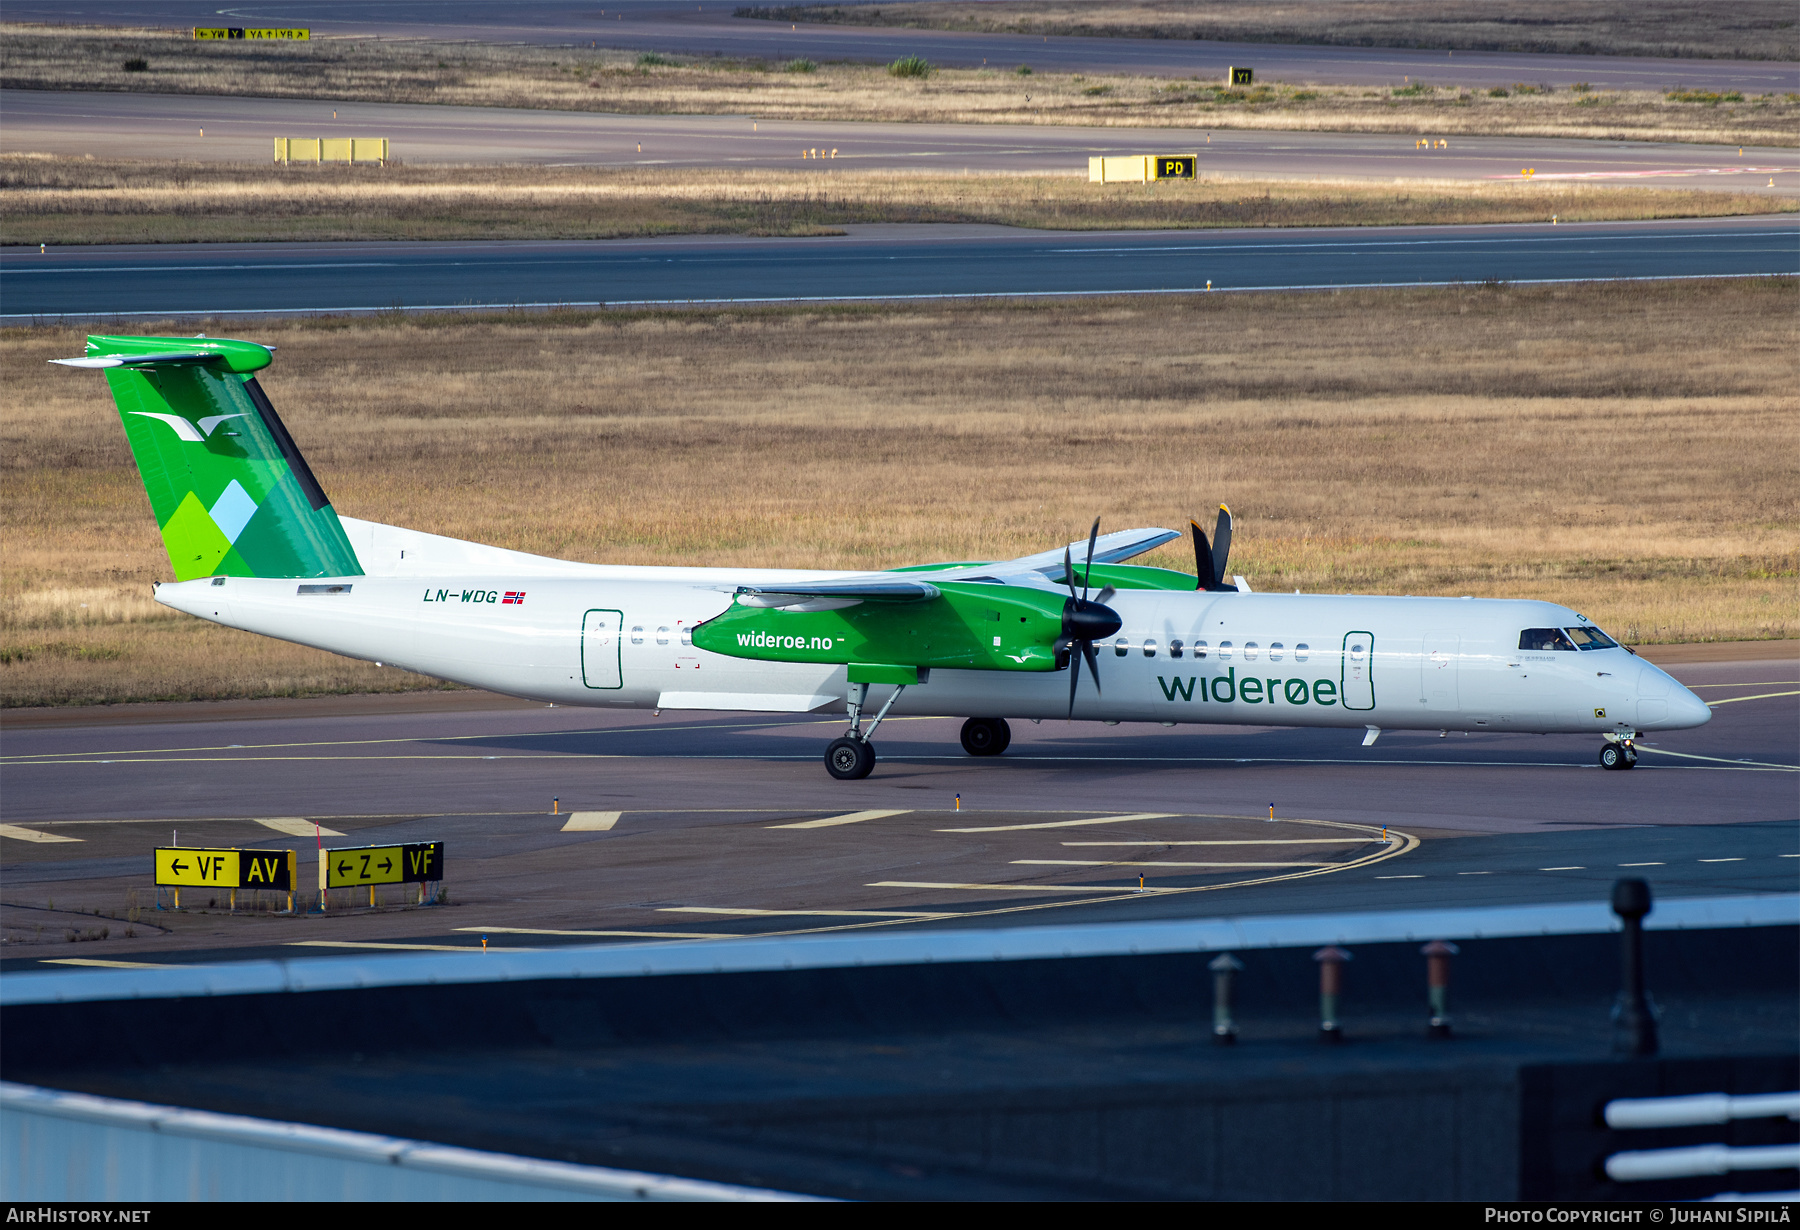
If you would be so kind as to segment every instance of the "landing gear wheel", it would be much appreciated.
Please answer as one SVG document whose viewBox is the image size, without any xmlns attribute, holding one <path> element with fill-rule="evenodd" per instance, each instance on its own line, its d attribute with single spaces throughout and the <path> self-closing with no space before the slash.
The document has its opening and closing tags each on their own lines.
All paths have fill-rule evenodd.
<svg viewBox="0 0 1800 1230">
<path fill-rule="evenodd" d="M 1598 755 L 1598 763 L 1606 770 L 1624 770 L 1632 768 L 1636 761 L 1636 756 L 1632 750 L 1619 743 L 1609 742 L 1602 747 Z"/>
<path fill-rule="evenodd" d="M 826 750 L 824 759 L 828 772 L 835 778 L 841 780 L 857 780 L 868 777 L 877 759 L 872 745 L 862 740 L 845 737 L 833 741 Z"/>
<path fill-rule="evenodd" d="M 1003 753 L 1009 745 L 1011 737 L 1010 727 L 1004 719 L 971 718 L 966 721 L 961 730 L 961 745 L 970 756 L 994 756 Z"/>
</svg>

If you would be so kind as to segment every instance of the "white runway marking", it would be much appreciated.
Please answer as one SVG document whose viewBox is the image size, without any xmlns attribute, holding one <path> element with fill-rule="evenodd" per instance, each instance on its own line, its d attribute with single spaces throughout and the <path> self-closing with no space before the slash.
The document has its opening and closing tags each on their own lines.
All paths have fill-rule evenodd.
<svg viewBox="0 0 1800 1230">
<path fill-rule="evenodd" d="M 803 909 L 777 910 L 738 908 L 693 907 L 658 907 L 656 912 L 751 917 L 859 917 L 882 918 L 912 918 L 923 919 L 956 916 L 952 914 L 918 911 L 890 911 Z"/>
<path fill-rule="evenodd" d="M 298 817 L 285 817 L 283 818 L 256 818 L 252 822 L 275 831 L 294 836 L 315 836 L 315 821 Z M 341 837 L 346 835 L 340 831 L 319 825 L 316 831 L 319 836 Z"/>
<path fill-rule="evenodd" d="M 8 837 L 38 843 L 80 842 L 82 839 L 9 824 L 0 824 L 0 836 Z"/>
<path fill-rule="evenodd" d="M 829 818 L 767 826 L 772 829 L 809 829 L 831 827 L 908 814 L 910 809 L 898 810 L 871 810 L 849 813 Z"/>
<path fill-rule="evenodd" d="M 1378 838 L 1314 838 L 1307 839 L 1177 840 L 1158 841 L 1150 840 L 1128 841 L 1066 841 L 1059 843 L 1066 847 L 1143 847 L 1274 845 L 1362 844 L 1378 841 Z"/>
<path fill-rule="evenodd" d="M 1661 862 L 1636 862 L 1632 863 L 1625 863 L 1616 865 L 1622 868 L 1633 867 L 1660 866 L 1667 864 Z"/>
<path fill-rule="evenodd" d="M 482 949 L 474 944 L 377 944 L 372 940 L 288 940 L 288 947 L 351 947 L 373 949 L 397 949 L 406 953 L 481 953 Z M 532 949 L 525 947 L 493 947 L 489 953 L 531 953 Z"/>
<path fill-rule="evenodd" d="M 46 958 L 42 963 L 107 968 L 136 969 L 156 969 L 179 968 L 177 965 L 167 964 L 91 958 Z"/>
<path fill-rule="evenodd" d="M 1537 869 L 1543 871 L 1581 870 L 1587 869 L 1583 866 L 1563 866 L 1559 867 L 1546 867 Z"/>
<path fill-rule="evenodd" d="M 1072 820 L 1006 825 L 940 829 L 935 831 L 950 833 L 981 833 L 1019 831 L 1108 824 L 1173 817 L 1175 813 L 1137 813 L 1124 815 L 1100 817 Z"/>
<path fill-rule="evenodd" d="M 457 927 L 455 931 L 471 933 L 585 937 L 609 937 L 665 939 L 722 939 L 743 937 L 733 933 L 681 933 L 619 930 L 575 930 L 511 927 Z"/>
<path fill-rule="evenodd" d="M 611 831 L 622 815 L 620 811 L 579 811 L 570 813 L 569 818 L 560 831 L 564 832 Z"/>
<path fill-rule="evenodd" d="M 1329 862 L 1197 862 L 1175 861 L 1119 860 L 1099 861 L 1079 860 L 1019 859 L 1011 861 L 1013 865 L 1103 867 L 1109 866 L 1229 869 L 1307 868 L 1339 866 Z"/>
<path fill-rule="evenodd" d="M 1129 890 L 1124 886 L 1102 885 L 1049 885 L 929 882 L 884 881 L 871 883 L 866 887 L 881 887 L 950 890 L 997 891 L 1011 891 L 1041 893 L 1073 892 L 1084 893 L 1122 893 Z"/>
<path fill-rule="evenodd" d="M 1701 859 L 1696 861 L 1702 863 L 1724 863 L 1740 861 L 1747 861 L 1742 857 L 1730 857 L 1728 858 L 1723 858 Z"/>
</svg>

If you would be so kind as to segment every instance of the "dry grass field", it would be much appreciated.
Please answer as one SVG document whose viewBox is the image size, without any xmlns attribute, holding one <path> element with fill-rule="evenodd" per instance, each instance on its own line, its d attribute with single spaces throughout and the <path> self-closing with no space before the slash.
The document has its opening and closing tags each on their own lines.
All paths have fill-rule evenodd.
<svg viewBox="0 0 1800 1230">
<path fill-rule="evenodd" d="M 840 233 L 844 224 L 874 222 L 982 222 L 1056 229 L 1432 224 L 1611 220 L 1769 213 L 1800 208 L 1800 203 L 1745 194 L 1559 184 L 1442 182 L 1397 184 L 1217 181 L 1092 185 L 1084 177 L 1011 174 L 964 176 L 904 171 L 686 171 L 518 166 L 293 166 L 0 155 L 0 239 L 9 244 L 313 240 L 586 239 L 683 233 L 806 235 Z"/>
<path fill-rule="evenodd" d="M 1800 143 L 1800 93 L 1741 95 L 1711 91 L 1701 81 L 1680 92 L 1558 90 L 1530 82 L 1494 89 L 1461 88 L 1449 58 L 1440 78 L 1383 88 L 1266 82 L 1253 89 L 1228 89 L 1210 81 L 1122 75 L 1018 74 L 1017 66 L 939 70 L 922 79 L 895 77 L 879 66 L 670 57 L 594 49 L 335 39 L 301 43 L 193 42 L 184 31 L 0 25 L 0 85 L 6 88 L 121 91 L 449 104 L 642 114 L 728 114 L 769 119 L 858 120 L 1389 132 L 1435 136 L 1498 134 L 1792 146 Z"/>
<path fill-rule="evenodd" d="M 1076 537 L 1097 513 L 1111 526 L 1174 524 L 1227 500 L 1239 518 L 1233 565 L 1263 589 L 1534 596 L 1567 602 L 1634 643 L 1791 637 L 1800 632 L 1796 595 L 1797 284 L 1789 279 L 982 304 L 210 323 L 204 329 L 280 346 L 264 382 L 341 512 L 562 557 L 630 563 L 868 567 L 1021 554 Z M 0 704 L 18 705 L 411 688 L 427 681 L 201 623 L 153 605 L 148 584 L 169 572 L 105 386 L 44 360 L 80 352 L 75 330 L 0 333 Z M 1190 568 L 1179 543 L 1153 560 Z"/>
<path fill-rule="evenodd" d="M 927 0 L 895 6 L 808 4 L 741 6 L 736 12 L 772 19 L 1023 34 L 1066 35 L 1517 52 L 1800 60 L 1800 30 L 1791 0 L 1505 0 L 1206 0 L 1000 0 Z"/>
</svg>

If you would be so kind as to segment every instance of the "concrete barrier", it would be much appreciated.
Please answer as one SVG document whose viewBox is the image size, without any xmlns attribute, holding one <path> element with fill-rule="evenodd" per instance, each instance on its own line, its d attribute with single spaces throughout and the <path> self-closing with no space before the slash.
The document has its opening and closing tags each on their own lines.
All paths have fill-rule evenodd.
<svg viewBox="0 0 1800 1230">
<path fill-rule="evenodd" d="M 625 1170 L 516 1156 L 359 1132 L 122 1100 L 0 1082 L 0 1187 L 11 1201 L 92 1201 L 759 1201 L 812 1199 L 774 1191 Z"/>
</svg>

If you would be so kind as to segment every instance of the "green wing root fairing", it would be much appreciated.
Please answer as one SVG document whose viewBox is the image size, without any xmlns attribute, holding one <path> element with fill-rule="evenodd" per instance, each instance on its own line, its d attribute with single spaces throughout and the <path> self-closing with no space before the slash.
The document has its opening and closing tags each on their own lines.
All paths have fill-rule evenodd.
<svg viewBox="0 0 1800 1230">
<path fill-rule="evenodd" d="M 91 336 L 84 365 L 103 367 L 162 535 L 177 581 L 219 575 L 258 577 L 328 577 L 362 575 L 362 569 L 335 512 L 252 373 L 271 362 L 271 350 L 253 343 L 216 339 Z"/>
<path fill-rule="evenodd" d="M 1032 589 L 975 583 L 942 583 L 939 597 L 923 603 L 870 600 L 827 610 L 735 605 L 694 629 L 693 640 L 702 649 L 738 658 L 829 664 L 1046 672 L 1058 669 L 1056 643 L 1063 630 L 1064 596 Z"/>
</svg>

